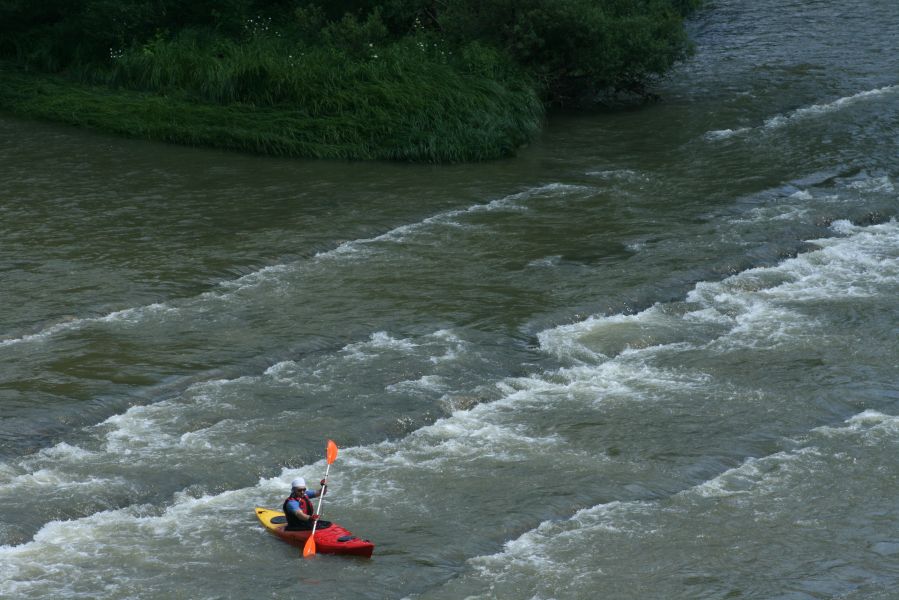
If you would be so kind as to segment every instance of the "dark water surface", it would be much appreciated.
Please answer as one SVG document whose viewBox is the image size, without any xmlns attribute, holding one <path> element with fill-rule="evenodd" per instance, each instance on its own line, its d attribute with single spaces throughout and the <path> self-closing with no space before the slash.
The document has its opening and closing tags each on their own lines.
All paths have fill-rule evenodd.
<svg viewBox="0 0 899 600">
<path fill-rule="evenodd" d="M 719 1 L 692 20 L 698 53 L 660 86 L 665 101 L 636 111 L 552 116 L 542 139 L 516 159 L 479 165 L 433 166 L 288 161 L 116 139 L 52 125 L 0 117 L 0 598 L 421 598 L 583 599 L 604 598 L 899 598 L 899 200 L 899 4 L 892 1 Z M 321 478 L 327 438 L 341 445 L 324 514 L 378 544 L 371 561 L 321 556 L 311 561 L 261 531 L 251 508 L 280 505 L 292 477 Z"/>
</svg>

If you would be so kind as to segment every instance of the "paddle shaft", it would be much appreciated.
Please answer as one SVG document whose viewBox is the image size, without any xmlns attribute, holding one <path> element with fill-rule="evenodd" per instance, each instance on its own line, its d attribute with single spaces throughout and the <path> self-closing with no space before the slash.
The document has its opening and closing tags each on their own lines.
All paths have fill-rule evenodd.
<svg viewBox="0 0 899 600">
<path fill-rule="evenodd" d="M 322 488 L 319 498 L 318 506 L 316 510 L 316 514 L 320 514 L 321 507 L 326 486 L 331 463 L 328 463 L 326 469 L 326 473 L 324 478 L 325 484 Z M 317 527 L 318 520 L 316 519 L 313 524 L 313 528 L 312 530 L 311 537 L 314 537 L 314 534 Z"/>
</svg>

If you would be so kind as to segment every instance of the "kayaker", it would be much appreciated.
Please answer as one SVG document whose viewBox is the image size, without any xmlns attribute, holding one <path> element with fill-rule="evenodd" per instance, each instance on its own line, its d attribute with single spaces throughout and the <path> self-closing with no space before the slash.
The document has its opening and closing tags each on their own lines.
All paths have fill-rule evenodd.
<svg viewBox="0 0 899 600">
<path fill-rule="evenodd" d="M 287 519 L 286 530 L 307 530 L 312 529 L 314 522 L 318 521 L 317 530 L 329 526 L 330 522 L 319 520 L 319 515 L 315 514 L 313 503 L 311 499 L 323 495 L 327 492 L 327 482 L 323 478 L 320 483 L 320 491 L 307 490 L 304 478 L 296 478 L 291 483 L 291 494 L 283 504 L 283 511 Z"/>
</svg>

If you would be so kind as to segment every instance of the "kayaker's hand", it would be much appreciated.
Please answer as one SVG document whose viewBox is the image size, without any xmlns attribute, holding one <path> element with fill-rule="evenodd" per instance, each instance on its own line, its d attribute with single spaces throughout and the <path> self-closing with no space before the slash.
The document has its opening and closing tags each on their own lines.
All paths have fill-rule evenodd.
<svg viewBox="0 0 899 600">
<path fill-rule="evenodd" d="M 312 516 L 311 514 L 310 520 L 314 522 L 315 521 L 319 520 L 320 516 L 317 514 L 313 514 Z"/>
<path fill-rule="evenodd" d="M 320 486 L 322 487 L 326 487 L 327 486 L 326 479 L 322 479 L 320 482 Z"/>
</svg>

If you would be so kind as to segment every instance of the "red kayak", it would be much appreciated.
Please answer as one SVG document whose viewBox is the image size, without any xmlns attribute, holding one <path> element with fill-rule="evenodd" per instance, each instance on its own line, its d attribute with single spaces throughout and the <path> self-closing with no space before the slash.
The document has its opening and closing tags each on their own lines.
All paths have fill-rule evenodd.
<svg viewBox="0 0 899 600">
<path fill-rule="evenodd" d="M 374 547 L 370 541 L 361 539 L 355 536 L 349 531 L 332 522 L 329 526 L 322 528 L 317 528 L 315 532 L 315 545 L 317 553 L 350 555 L 366 557 L 371 557 Z M 256 507 L 255 511 L 258 518 L 266 529 L 289 544 L 302 548 L 309 537 L 312 530 L 285 531 L 286 523 L 286 518 L 283 512 Z"/>
</svg>

